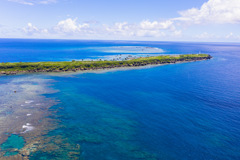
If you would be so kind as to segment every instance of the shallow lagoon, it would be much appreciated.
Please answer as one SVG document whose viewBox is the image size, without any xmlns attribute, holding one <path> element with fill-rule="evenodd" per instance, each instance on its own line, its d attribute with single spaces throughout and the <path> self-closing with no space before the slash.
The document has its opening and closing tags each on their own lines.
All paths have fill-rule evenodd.
<svg viewBox="0 0 240 160">
<path fill-rule="evenodd" d="M 117 42 L 59 41 L 43 41 L 35 42 L 39 46 L 46 45 L 54 50 L 54 46 L 63 44 L 73 46 L 101 47 L 126 45 L 133 46 L 148 46 L 162 48 L 166 53 L 175 54 L 196 53 L 200 52 L 211 54 L 214 58 L 210 60 L 190 63 L 186 63 L 120 71 L 114 70 L 107 72 L 63 74 L 41 74 L 10 76 L 0 78 L 1 97 L 0 101 L 1 107 L 1 124 L 8 119 L 8 125 L 0 130 L 4 138 L 1 147 L 7 143 L 12 134 L 25 138 L 25 146 L 17 152 L 23 153 L 30 159 L 116 159 L 215 159 L 240 159 L 239 149 L 240 143 L 240 88 L 239 84 L 240 78 L 240 45 L 233 44 L 154 42 Z M 106 52 L 97 52 L 91 50 L 83 53 L 78 51 L 72 52 L 81 58 L 88 56 L 106 56 Z M 35 129 L 28 131 L 24 130 L 23 125 L 27 126 L 27 122 Z M 61 53 L 51 55 L 55 58 L 66 56 Z M 17 124 L 19 128 L 8 126 Z M 18 115 L 20 120 L 13 120 Z M 13 108 L 8 107 L 10 101 Z M 3 147 L 1 153 L 6 154 Z M 93 51 L 97 55 L 91 55 Z M 27 46 L 31 44 L 24 42 Z M 17 89 L 17 93 L 12 92 Z"/>
</svg>

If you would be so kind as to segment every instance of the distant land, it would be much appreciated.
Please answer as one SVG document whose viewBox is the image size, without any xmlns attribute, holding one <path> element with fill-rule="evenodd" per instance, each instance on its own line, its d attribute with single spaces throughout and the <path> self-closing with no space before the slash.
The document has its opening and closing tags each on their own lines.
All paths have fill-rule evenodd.
<svg viewBox="0 0 240 160">
<path fill-rule="evenodd" d="M 71 62 L 67 61 L 61 62 L 23 62 L 9 63 L 11 62 L 4 63 L 0 63 L 0 74 L 4 75 L 12 75 L 20 73 L 24 73 L 47 72 L 62 72 L 71 71 L 75 72 L 77 71 L 92 70 L 107 69 L 123 67 L 134 67 L 150 65 L 163 64 L 175 63 L 180 62 L 189 62 L 194 61 L 207 60 L 212 58 L 212 56 L 208 54 L 185 54 L 183 55 L 163 55 L 159 56 L 143 57 L 133 58 L 128 60 L 114 61 L 107 60 L 87 61 L 78 61 L 72 60 Z"/>
</svg>

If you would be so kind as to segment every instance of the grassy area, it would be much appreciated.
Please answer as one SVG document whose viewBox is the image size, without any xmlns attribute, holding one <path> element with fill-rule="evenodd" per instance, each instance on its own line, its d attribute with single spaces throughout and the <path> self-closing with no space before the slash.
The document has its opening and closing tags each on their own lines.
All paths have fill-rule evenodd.
<svg viewBox="0 0 240 160">
<path fill-rule="evenodd" d="M 83 61 L 61 62 L 29 62 L 7 63 L 0 63 L 0 74 L 13 74 L 25 72 L 59 72 L 68 71 L 89 70 L 101 69 L 110 68 L 121 67 L 142 66 L 152 64 L 158 64 L 173 63 L 187 61 L 193 61 L 210 59 L 211 57 L 210 55 L 206 54 L 186 54 L 184 55 L 174 55 L 158 56 L 139 58 L 134 59 L 130 60 L 120 61 Z"/>
</svg>

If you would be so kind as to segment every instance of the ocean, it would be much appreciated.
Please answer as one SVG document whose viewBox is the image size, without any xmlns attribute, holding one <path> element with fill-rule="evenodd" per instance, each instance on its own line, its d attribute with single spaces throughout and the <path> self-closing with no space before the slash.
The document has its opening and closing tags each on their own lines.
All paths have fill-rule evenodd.
<svg viewBox="0 0 240 160">
<path fill-rule="evenodd" d="M 88 59 L 109 59 L 121 56 L 144 56 L 164 54 L 180 54 L 205 53 L 214 57 L 209 60 L 193 62 L 125 69 L 114 69 L 101 71 L 68 73 L 47 73 L 25 74 L 6 76 L 0 76 L 0 157 L 6 158 L 21 157 L 32 159 L 56 159 L 117 160 L 197 160 L 240 160 L 240 43 L 234 43 L 169 42 L 125 41 L 50 40 L 0 39 L 0 62 L 10 62 L 65 61 Z"/>
</svg>

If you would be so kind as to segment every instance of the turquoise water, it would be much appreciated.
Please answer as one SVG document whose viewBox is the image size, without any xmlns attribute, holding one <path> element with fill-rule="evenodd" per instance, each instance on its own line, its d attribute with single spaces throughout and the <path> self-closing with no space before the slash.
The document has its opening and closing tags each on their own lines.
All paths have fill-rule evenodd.
<svg viewBox="0 0 240 160">
<path fill-rule="evenodd" d="M 7 151 L 5 155 L 3 156 L 10 156 L 18 154 L 17 150 L 21 149 L 23 148 L 25 143 L 23 138 L 17 135 L 11 135 L 7 140 L 6 142 L 1 145 L 1 149 L 5 151 Z"/>
<path fill-rule="evenodd" d="M 35 50 L 27 61 L 38 61 L 38 57 L 44 57 L 44 60 L 57 59 L 63 59 L 67 55 L 71 58 L 75 57 L 82 58 L 108 55 L 108 52 L 88 50 L 90 52 L 75 50 L 71 53 L 55 53 L 55 47 L 65 45 L 66 49 L 70 46 L 92 47 L 125 46 L 147 46 L 161 48 L 166 54 L 195 53 L 201 52 L 211 54 L 214 58 L 210 60 L 194 62 L 126 70 L 114 70 L 106 72 L 44 75 L 46 74 L 28 75 L 21 75 L 22 78 L 34 76 L 43 79 L 52 79 L 49 87 L 59 91 L 54 93 L 43 95 L 48 98 L 60 101 L 57 105 L 52 106 L 49 110 L 55 113 L 47 117 L 58 121 L 56 127 L 42 137 L 57 137 L 63 140 L 60 144 L 50 141 L 61 147 L 53 151 L 47 153 L 41 150 L 31 153 L 30 159 L 71 159 L 75 158 L 93 160 L 98 159 L 115 160 L 162 159 L 167 160 L 176 159 L 203 160 L 201 159 L 235 160 L 240 159 L 240 59 L 240 45 L 227 43 L 188 43 L 166 42 L 126 42 L 96 41 L 66 41 L 36 40 L 32 43 L 27 40 L 16 40 L 11 45 L 8 41 L 3 45 L 14 46 L 19 45 L 18 41 Z M 11 57 L 4 56 L 5 61 L 21 61 L 11 55 L 15 55 L 12 48 L 5 52 Z M 80 146 L 80 153 L 71 157 L 68 153 L 74 152 L 68 147 L 62 145 Z M 8 79 L 2 78 L 1 84 L 8 83 Z M 52 54 L 48 56 L 44 54 L 50 50 L 54 50 Z M 17 48 L 18 52 L 22 51 L 20 55 L 26 52 Z M 45 46 L 42 50 L 38 51 L 41 46 Z M 35 53 L 40 56 L 33 57 Z M 12 75 L 9 79 L 14 79 Z"/>
</svg>

